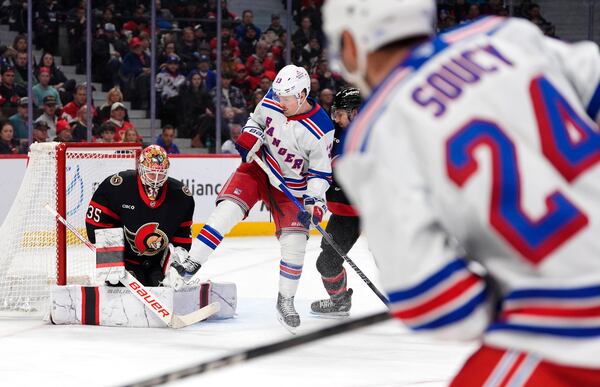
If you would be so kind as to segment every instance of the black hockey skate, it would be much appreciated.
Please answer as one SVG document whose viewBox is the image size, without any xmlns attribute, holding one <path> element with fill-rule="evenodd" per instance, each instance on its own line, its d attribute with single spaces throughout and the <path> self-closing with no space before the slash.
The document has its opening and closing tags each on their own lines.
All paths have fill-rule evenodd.
<svg viewBox="0 0 600 387">
<path fill-rule="evenodd" d="M 283 326 L 287 329 L 293 334 L 295 334 L 295 330 L 300 324 L 300 319 L 299 315 L 296 311 L 294 305 L 294 297 L 285 297 L 278 293 L 278 298 L 276 307 L 278 319 Z"/>
<path fill-rule="evenodd" d="M 311 304 L 311 313 L 326 318 L 333 318 L 348 317 L 351 306 L 351 297 L 353 293 L 353 289 L 348 289 L 348 290 L 338 295 L 330 297 L 331 298 L 316 301 Z"/>
</svg>

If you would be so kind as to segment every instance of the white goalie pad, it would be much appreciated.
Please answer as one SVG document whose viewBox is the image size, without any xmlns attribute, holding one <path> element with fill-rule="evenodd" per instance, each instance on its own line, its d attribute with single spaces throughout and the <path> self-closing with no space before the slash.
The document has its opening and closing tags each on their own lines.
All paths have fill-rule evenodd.
<svg viewBox="0 0 600 387">
<path fill-rule="evenodd" d="M 51 302 L 50 321 L 55 324 L 71 324 L 134 327 L 165 327 L 165 323 L 152 313 L 124 287 L 120 287 L 67 285 L 54 287 L 51 292 Z M 147 287 L 165 308 L 172 308 L 174 314 L 183 315 L 191 313 L 211 303 L 216 302 L 220 303 L 220 311 L 208 319 L 224 319 L 234 317 L 237 304 L 237 294 L 236 285 L 232 283 L 220 283 L 206 282 L 197 286 L 189 287 L 176 291 L 167 287 Z"/>
</svg>

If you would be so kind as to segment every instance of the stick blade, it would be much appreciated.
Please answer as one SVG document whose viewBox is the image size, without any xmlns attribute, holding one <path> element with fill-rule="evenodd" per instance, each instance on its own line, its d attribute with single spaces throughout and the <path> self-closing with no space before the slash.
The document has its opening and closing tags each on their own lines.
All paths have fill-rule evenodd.
<svg viewBox="0 0 600 387">
<path fill-rule="evenodd" d="M 220 311 L 220 305 L 218 302 L 214 302 L 194 312 L 190 313 L 186 315 L 173 315 L 170 325 L 170 327 L 177 329 L 185 327 L 196 323 L 204 320 Z"/>
</svg>

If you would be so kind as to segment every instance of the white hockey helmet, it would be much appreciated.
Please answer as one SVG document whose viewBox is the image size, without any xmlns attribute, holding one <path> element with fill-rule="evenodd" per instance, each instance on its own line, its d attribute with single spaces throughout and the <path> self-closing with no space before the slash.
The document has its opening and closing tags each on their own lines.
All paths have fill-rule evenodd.
<svg viewBox="0 0 600 387">
<path fill-rule="evenodd" d="M 306 89 L 306 95 L 308 95 L 310 91 L 310 78 L 305 68 L 291 64 L 282 68 L 278 73 L 272 85 L 273 92 L 276 97 L 289 96 L 294 96 L 298 99 L 300 99 L 302 90 Z"/>
<path fill-rule="evenodd" d="M 422 35 L 432 35 L 434 31 L 434 22 L 436 14 L 436 7 L 435 0 L 379 0 L 375 1 L 357 0 L 327 0 L 323 8 L 324 30 L 328 39 L 332 65 L 339 68 L 345 79 L 359 87 L 366 94 L 370 93 L 370 89 L 364 79 L 366 72 L 366 60 L 368 54 L 392 42 Z M 357 49 L 357 56 L 358 69 L 352 73 L 343 66 L 341 59 L 341 40 L 344 30 L 352 36 Z"/>
</svg>

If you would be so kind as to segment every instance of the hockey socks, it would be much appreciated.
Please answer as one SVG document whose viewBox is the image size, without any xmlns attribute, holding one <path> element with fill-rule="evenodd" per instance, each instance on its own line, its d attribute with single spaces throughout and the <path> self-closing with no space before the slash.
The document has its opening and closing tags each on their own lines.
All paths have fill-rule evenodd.
<svg viewBox="0 0 600 387">
<path fill-rule="evenodd" d="M 211 227 L 207 224 L 202 228 L 197 237 L 203 243 L 213 250 L 221 243 L 223 237 L 218 231 Z"/>
<path fill-rule="evenodd" d="M 205 225 L 201 230 L 196 238 L 192 242 L 192 246 L 190 252 L 190 256 L 198 263 L 203 264 L 207 261 L 209 256 L 218 246 L 221 242 L 224 235 L 228 233 L 234 226 L 242 220 L 245 214 L 239 205 L 229 200 L 222 200 L 210 216 Z"/>
<path fill-rule="evenodd" d="M 316 301 L 311 304 L 311 313 L 324 317 L 348 317 L 351 306 L 352 289 L 347 289 L 347 278 L 345 269 L 342 267 L 342 271 L 337 275 L 333 277 L 326 277 L 322 276 L 322 280 L 325 288 L 330 297 L 326 299 Z"/>
<path fill-rule="evenodd" d="M 280 277 L 279 286 L 279 291 L 283 297 L 292 297 L 295 295 L 302 272 L 305 249 L 307 241 L 306 235 L 302 233 L 283 233 L 279 239 L 281 246 Z"/>
<path fill-rule="evenodd" d="M 326 277 L 322 276 L 322 280 L 325 288 L 327 292 L 333 298 L 347 291 L 347 278 L 345 268 L 342 268 L 342 271 L 337 275 L 333 277 Z"/>
<path fill-rule="evenodd" d="M 281 260 L 280 263 L 280 292 L 286 297 L 291 297 L 295 295 L 298 286 L 298 282 L 301 276 L 303 266 L 301 265 L 294 264 Z"/>
</svg>

